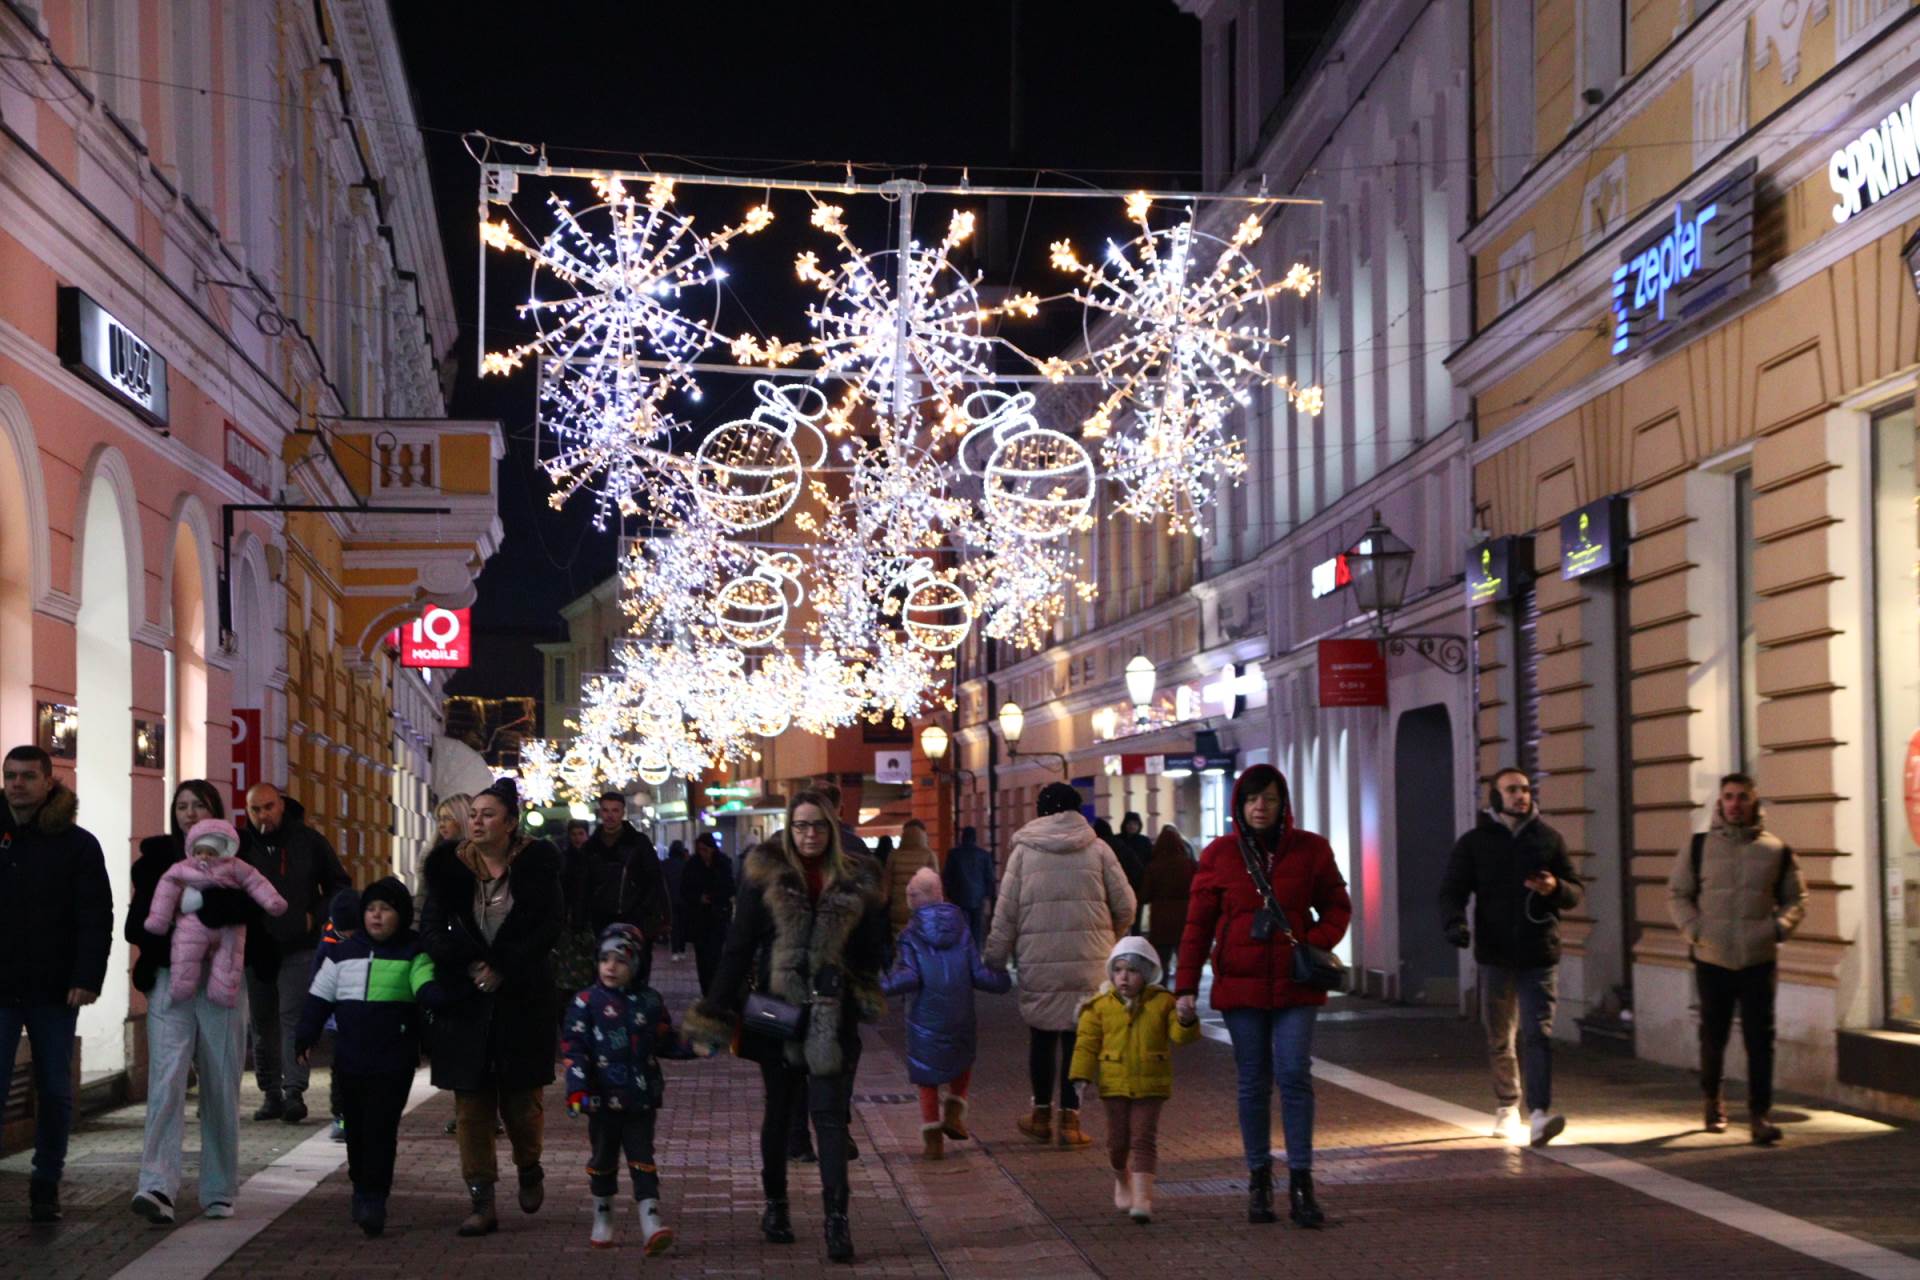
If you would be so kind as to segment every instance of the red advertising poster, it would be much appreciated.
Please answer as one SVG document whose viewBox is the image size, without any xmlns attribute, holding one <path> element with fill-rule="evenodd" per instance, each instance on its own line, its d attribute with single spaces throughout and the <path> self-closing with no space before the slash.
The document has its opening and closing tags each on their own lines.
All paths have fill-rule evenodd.
<svg viewBox="0 0 1920 1280">
<path fill-rule="evenodd" d="M 1370 639 L 1334 639 L 1318 642 L 1319 706 L 1323 708 L 1346 707 L 1385 707 L 1387 703 L 1387 678 L 1385 656 L 1378 641 Z"/>
<path fill-rule="evenodd" d="M 262 780 L 263 757 L 262 712 L 260 708 L 233 708 L 231 722 L 232 751 L 231 760 L 232 811 L 239 814 L 245 812 L 245 793 L 251 786 Z"/>
<path fill-rule="evenodd" d="M 425 668 L 466 668 L 471 663 L 471 640 L 468 609 L 450 610 L 432 606 L 418 619 L 389 636 L 389 642 L 399 648 L 401 664 L 406 667 Z"/>
</svg>

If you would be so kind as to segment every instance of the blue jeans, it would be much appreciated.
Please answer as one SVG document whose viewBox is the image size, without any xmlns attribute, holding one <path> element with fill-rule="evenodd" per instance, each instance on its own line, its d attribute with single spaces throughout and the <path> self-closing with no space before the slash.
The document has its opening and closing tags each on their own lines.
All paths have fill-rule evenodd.
<svg viewBox="0 0 1920 1280">
<path fill-rule="evenodd" d="M 1271 1097 L 1276 1081 L 1280 1090 L 1282 1123 L 1289 1170 L 1311 1170 L 1314 1102 L 1311 1072 L 1311 1042 L 1318 1006 L 1309 1005 L 1275 1009 L 1235 1009 L 1222 1012 L 1231 1039 L 1238 1076 L 1238 1118 L 1248 1170 L 1255 1173 L 1271 1166 Z"/>
<path fill-rule="evenodd" d="M 1480 980 L 1483 1025 L 1488 1039 L 1489 1056 L 1497 1104 L 1504 1107 L 1520 1105 L 1523 1077 L 1526 1108 L 1551 1111 L 1552 1054 L 1551 1045 L 1557 993 L 1557 970 L 1553 967 L 1519 969 L 1482 964 Z M 1515 1052 L 1516 1033 L 1519 1043 L 1518 1061 Z"/>
<path fill-rule="evenodd" d="M 29 1040 L 36 1093 L 35 1153 L 32 1164 L 32 1180 L 56 1183 L 62 1178 L 73 1114 L 72 1054 L 78 1011 L 62 1003 L 45 1002 L 22 1005 L 0 1005 L 0 1099 L 8 1095 L 19 1040 L 23 1029 Z"/>
</svg>

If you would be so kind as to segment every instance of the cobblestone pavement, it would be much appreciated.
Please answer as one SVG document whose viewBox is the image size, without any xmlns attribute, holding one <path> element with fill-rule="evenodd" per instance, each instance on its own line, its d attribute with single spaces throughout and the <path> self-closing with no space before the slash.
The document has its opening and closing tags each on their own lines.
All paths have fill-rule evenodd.
<svg viewBox="0 0 1920 1280">
<path fill-rule="evenodd" d="M 1687 1073 L 1569 1048 L 1559 1052 L 1557 1099 L 1570 1118 L 1568 1159 L 1610 1162 L 1607 1176 L 1506 1145 L 1448 1122 L 1462 1107 L 1485 1113 L 1487 1088 L 1476 1029 L 1446 1013 L 1338 1002 L 1319 1027 L 1315 1056 L 1352 1073 L 1319 1085 L 1316 1181 L 1336 1225 L 1320 1233 L 1245 1224 L 1230 1050 L 1212 1038 L 1177 1052 L 1175 1096 L 1162 1118 L 1160 1196 L 1153 1226 L 1137 1228 L 1113 1212 L 1103 1150 L 1059 1151 L 1030 1144 L 1012 1126 L 1026 1102 L 1025 1035 L 1010 998 L 981 999 L 981 1052 L 970 1119 L 977 1136 L 936 1164 L 924 1163 L 898 1019 L 869 1033 L 856 1091 L 853 1223 L 861 1277 L 1279 1276 L 1295 1270 L 1346 1276 L 1665 1276 L 1737 1271 L 1744 1277 L 1920 1274 L 1920 1128 L 1781 1099 L 1790 1137 L 1774 1152 L 1698 1132 L 1697 1099 Z M 408 1115 L 387 1236 L 369 1243 L 348 1223 L 345 1168 L 327 1172 L 328 1143 L 287 1150 L 318 1126 L 243 1125 L 245 1174 L 282 1162 L 245 1192 L 235 1224 L 183 1218 L 173 1233 L 152 1230 L 127 1213 L 143 1113 L 134 1107 L 88 1123 L 76 1137 L 65 1223 L 52 1231 L 24 1225 L 26 1154 L 0 1160 L 0 1275 L 105 1277 L 167 1240 L 127 1275 L 305 1277 L 449 1276 L 478 1267 L 490 1274 L 797 1277 L 849 1273 L 824 1262 L 816 1175 L 805 1165 L 792 1174 L 798 1244 L 768 1247 L 757 1237 L 759 1076 L 748 1064 L 726 1060 L 672 1064 L 659 1146 L 667 1217 L 680 1236 L 671 1254 L 645 1261 L 634 1246 L 630 1202 L 622 1201 L 621 1249 L 589 1249 L 584 1124 L 547 1112 L 548 1204 L 536 1217 L 519 1215 L 503 1183 L 501 1232 L 478 1242 L 453 1236 L 465 1206 L 452 1141 L 442 1132 L 452 1101 L 435 1093 Z M 655 979 L 677 1011 L 690 1001 L 692 965 L 660 960 Z M 1822 1226 L 1894 1252 L 1851 1256 L 1807 1240 Z M 1696 1210 L 1717 1191 L 1739 1197 L 1743 1230 Z M 318 1159 L 318 1185 L 306 1192 L 296 1173 Z M 1096 1102 L 1085 1119 L 1097 1140 L 1104 1136 Z"/>
</svg>

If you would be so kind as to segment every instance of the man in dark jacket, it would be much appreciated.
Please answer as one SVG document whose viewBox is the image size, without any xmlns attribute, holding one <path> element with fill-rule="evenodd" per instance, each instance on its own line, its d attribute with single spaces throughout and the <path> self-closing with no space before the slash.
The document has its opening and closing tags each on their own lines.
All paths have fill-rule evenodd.
<svg viewBox="0 0 1920 1280">
<path fill-rule="evenodd" d="M 616 792 L 605 793 L 597 799 L 599 830 L 583 851 L 588 858 L 587 887 L 587 908 L 596 938 L 615 922 L 638 926 L 651 943 L 669 936 L 672 913 L 661 863 L 650 839 L 626 821 L 627 798 Z M 650 967 L 650 953 L 641 960 L 643 970 Z M 644 981 L 647 973 L 637 975 Z"/>
<path fill-rule="evenodd" d="M 688 937 L 685 913 L 680 910 L 682 881 L 690 856 L 686 845 L 679 839 L 671 841 L 662 870 L 674 916 L 670 930 L 670 947 L 672 958 L 678 960 L 683 957 Z"/>
<path fill-rule="evenodd" d="M 1443 928 L 1449 941 L 1464 949 L 1471 941 L 1479 968 L 1483 1025 L 1487 1033 L 1497 1105 L 1493 1136 L 1509 1137 L 1522 1097 L 1522 1073 L 1532 1146 L 1544 1146 L 1564 1129 L 1564 1119 L 1551 1110 L 1551 1041 L 1560 953 L 1558 914 L 1579 905 L 1583 891 L 1568 858 L 1563 837 L 1539 818 L 1529 777 L 1517 768 L 1504 768 L 1493 777 L 1489 808 L 1452 849 L 1439 894 Z M 1469 896 L 1474 900 L 1473 927 L 1469 930 L 1466 915 Z M 1520 1062 L 1515 1057 L 1516 1028 L 1520 1043 Z"/>
<path fill-rule="evenodd" d="M 322 926 L 333 897 L 352 883 L 327 840 L 304 823 L 304 809 L 269 782 L 250 787 L 246 795 L 249 824 L 243 834 L 241 857 L 264 874 L 288 905 L 283 915 L 263 922 L 279 952 L 279 969 L 271 980 L 248 968 L 248 989 L 256 1079 L 265 1097 L 254 1116 L 256 1120 L 281 1119 L 292 1125 L 304 1121 L 309 1113 L 303 1096 L 311 1077 L 307 1066 L 296 1059 L 295 1039 Z"/>
<path fill-rule="evenodd" d="M 1143 821 L 1139 813 L 1130 811 L 1124 815 L 1116 842 L 1116 847 L 1130 887 L 1135 893 L 1136 901 L 1144 905 L 1146 899 L 1143 892 L 1147 868 L 1152 859 L 1152 843 L 1143 833 Z M 1131 932 L 1138 934 L 1140 930 L 1137 915 Z"/>
<path fill-rule="evenodd" d="M 960 843 L 948 852 L 943 872 L 943 887 L 947 900 L 967 915 L 970 930 L 976 946 L 984 946 L 987 927 L 996 891 L 996 870 L 992 854 L 979 845 L 975 827 L 962 827 Z"/>
<path fill-rule="evenodd" d="M 708 994 L 731 920 L 735 888 L 730 865 L 710 841 L 702 840 L 697 843 L 698 854 L 685 863 L 681 876 L 681 896 L 675 916 L 675 926 L 693 943 L 701 995 Z"/>
<path fill-rule="evenodd" d="M 2 765 L 6 805 L 0 808 L 0 1099 L 7 1098 L 20 1035 L 28 1035 L 37 1096 L 35 1148 L 29 1185 L 30 1217 L 36 1224 L 59 1221 L 59 1193 L 72 1117 L 72 1046 L 80 1008 L 95 1001 L 104 984 L 112 940 L 112 895 L 102 850 L 93 835 L 76 825 L 77 796 L 54 778 L 50 756 L 34 745 L 11 748 Z"/>
</svg>

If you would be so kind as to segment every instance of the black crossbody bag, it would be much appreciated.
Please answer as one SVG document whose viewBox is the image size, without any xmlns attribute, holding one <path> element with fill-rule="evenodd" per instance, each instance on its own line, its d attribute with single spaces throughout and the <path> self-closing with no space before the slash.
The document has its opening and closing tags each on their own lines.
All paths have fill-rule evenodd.
<svg viewBox="0 0 1920 1280">
<path fill-rule="evenodd" d="M 1293 934 L 1284 911 L 1276 902 L 1269 877 L 1260 866 L 1258 857 L 1250 852 L 1245 841 L 1236 839 L 1245 866 L 1264 904 L 1260 915 L 1256 916 L 1253 933 L 1256 940 L 1266 940 L 1277 934 L 1291 942 L 1291 981 L 1297 985 L 1321 991 L 1345 991 L 1347 984 L 1347 967 L 1332 951 L 1312 945 L 1303 935 Z"/>
</svg>

